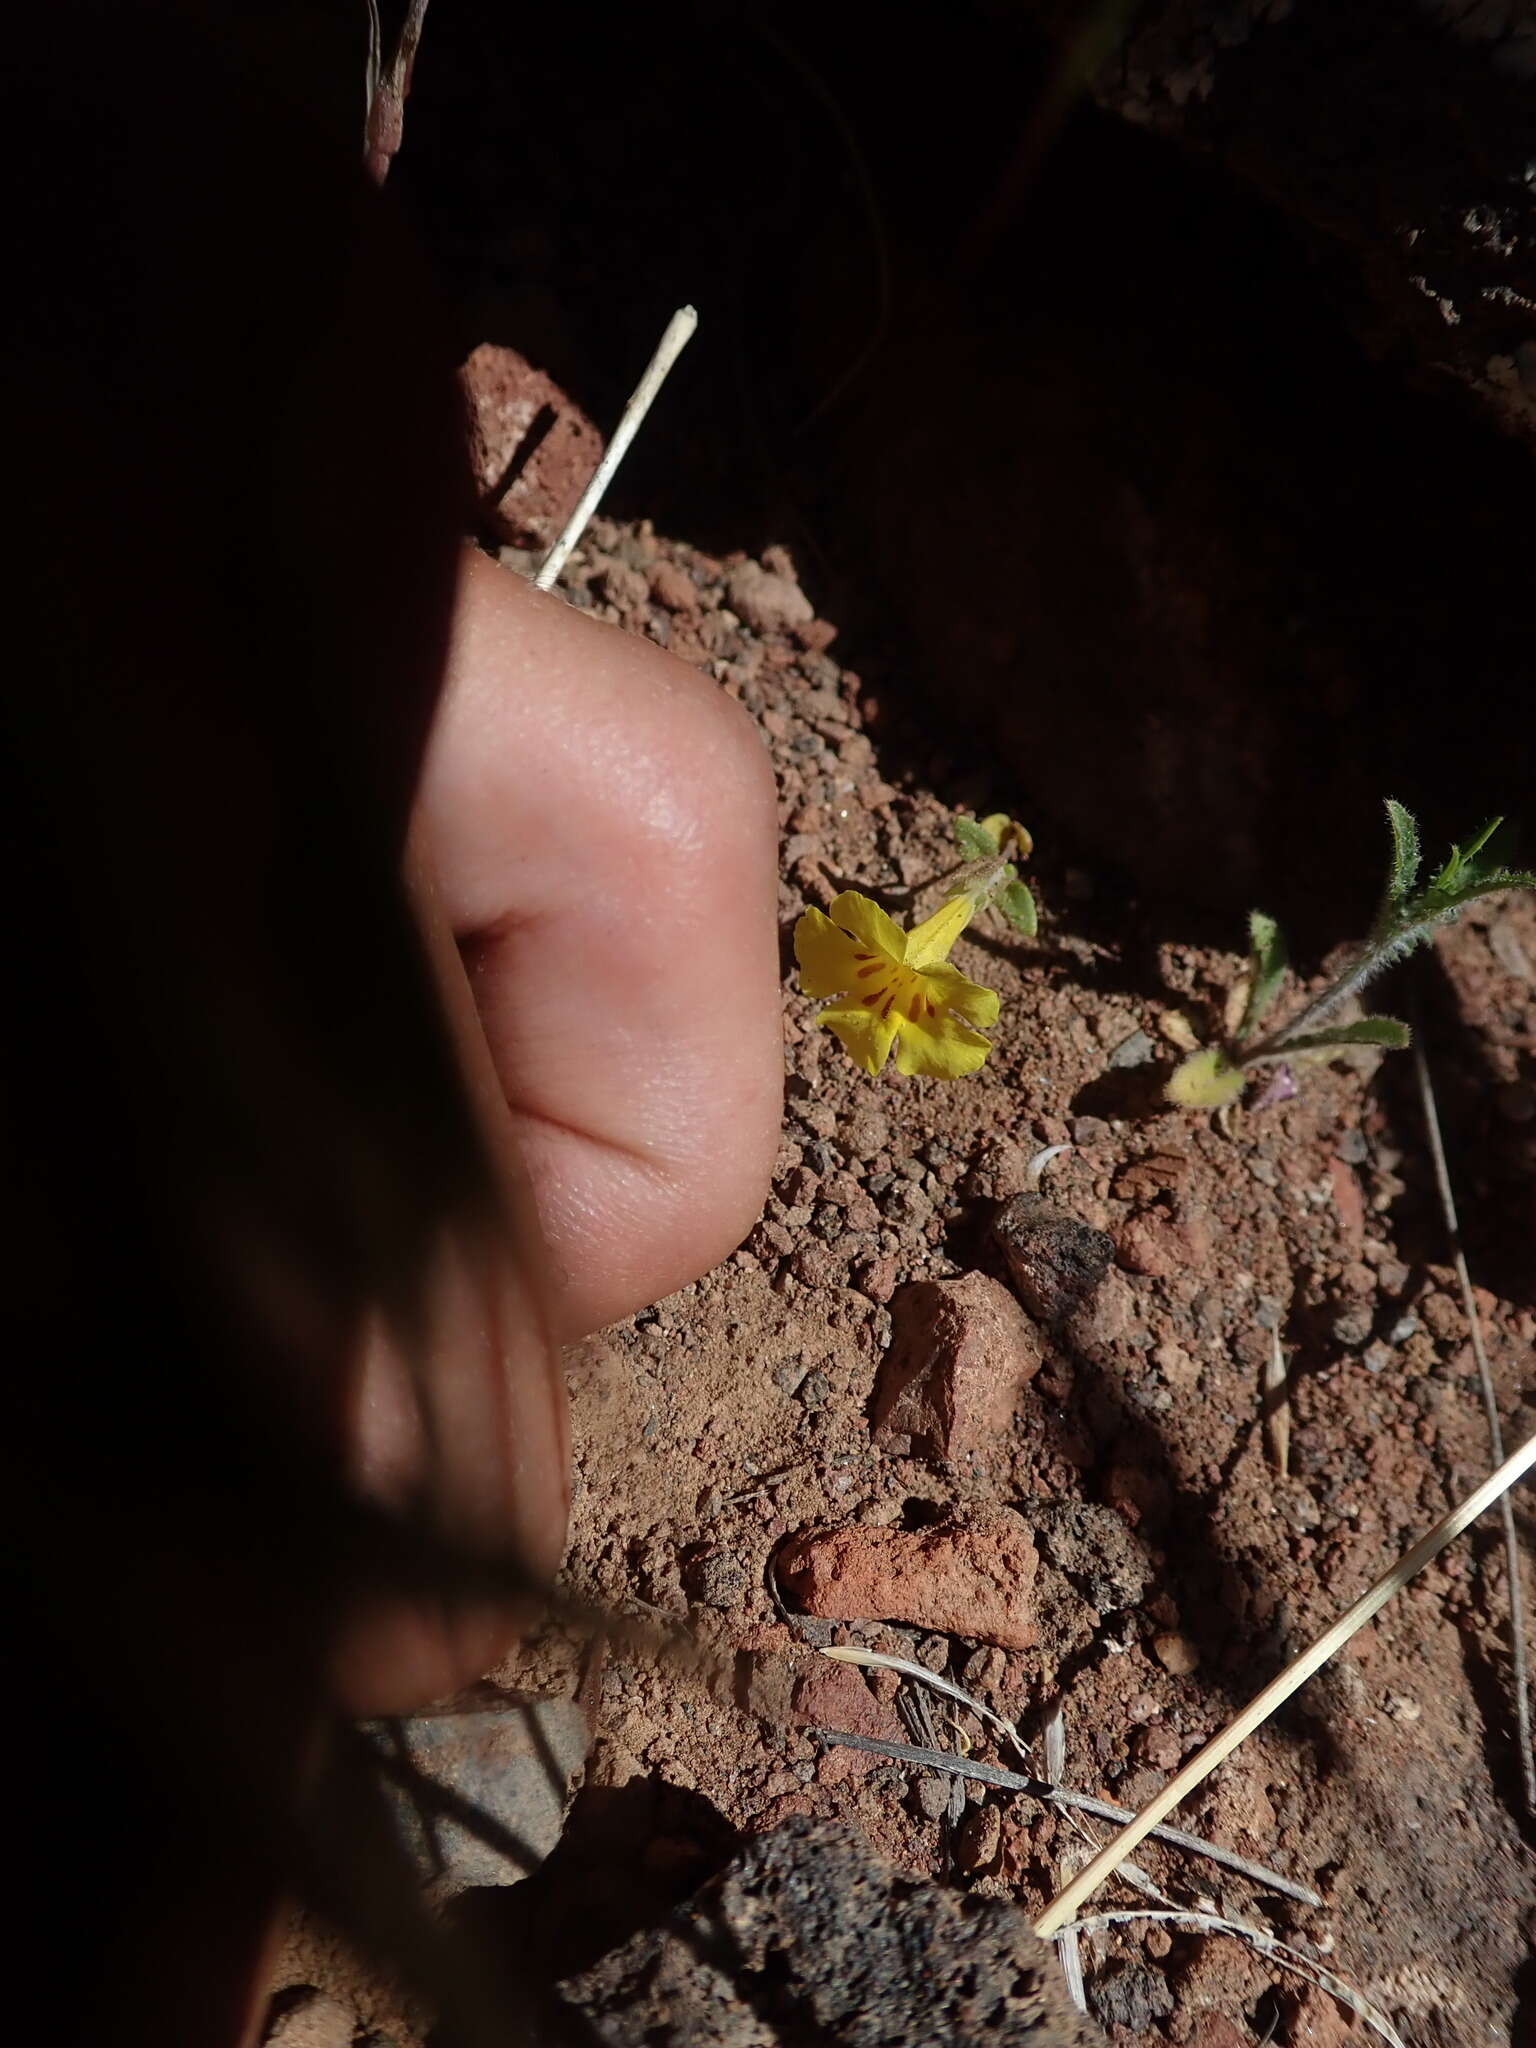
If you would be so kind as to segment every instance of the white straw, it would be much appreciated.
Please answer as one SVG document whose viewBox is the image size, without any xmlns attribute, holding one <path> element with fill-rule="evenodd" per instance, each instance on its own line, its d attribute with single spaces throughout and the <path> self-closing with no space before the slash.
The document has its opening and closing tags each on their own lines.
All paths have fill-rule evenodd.
<svg viewBox="0 0 1536 2048">
<path fill-rule="evenodd" d="M 628 402 L 610 442 L 579 501 L 533 578 L 536 587 L 544 591 L 551 588 L 598 506 L 612 478 L 675 361 L 697 328 L 698 314 L 690 304 L 673 314 L 652 358 Z"/>
</svg>

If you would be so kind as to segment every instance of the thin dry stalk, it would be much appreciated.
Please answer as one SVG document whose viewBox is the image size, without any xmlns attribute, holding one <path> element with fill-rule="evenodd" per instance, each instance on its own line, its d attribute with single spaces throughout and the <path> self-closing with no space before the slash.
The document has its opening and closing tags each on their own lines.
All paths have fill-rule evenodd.
<svg viewBox="0 0 1536 2048">
<path fill-rule="evenodd" d="M 697 328 L 698 314 L 691 305 L 680 308 L 670 320 L 652 358 L 625 407 L 612 439 L 579 501 L 534 577 L 535 586 L 543 591 L 551 588 L 598 506 L 623 457 L 677 359 Z"/>
<path fill-rule="evenodd" d="M 830 1660 L 867 1667 L 892 1670 L 972 1711 L 986 1724 L 1002 1734 L 1022 1759 L 1031 1763 L 1035 1760 L 1032 1748 L 1012 1721 L 996 1713 L 956 1683 L 910 1660 L 891 1654 L 849 1645 L 823 1647 L 819 1653 Z"/>
<path fill-rule="evenodd" d="M 1534 1434 L 1464 1501 L 1449 1512 L 1373 1584 L 1322 1636 L 1296 1658 L 1215 1736 L 1168 1783 L 1094 1859 L 1092 1863 L 1057 1894 L 1035 1923 L 1035 1932 L 1044 1938 L 1056 1934 L 1147 1834 L 1395 1595 L 1400 1589 L 1536 1463 L 1536 1438 Z"/>
<path fill-rule="evenodd" d="M 1044 1719 L 1043 1738 L 1046 1774 L 1055 1783 L 1065 1782 L 1066 1754 L 1064 1704 L 1059 1693 L 1052 1700 Z M 1056 1936 L 1056 1947 L 1068 1993 L 1075 2007 L 1086 2016 L 1087 2006 L 1078 1936 L 1075 1930 L 1068 1928 Z M 1081 1853 L 1069 1849 L 1061 1860 L 1061 1869 L 1069 1875 L 1082 1861 Z"/>
<path fill-rule="evenodd" d="M 1133 1818 L 1126 1809 L 1060 1785 L 939 1750 L 843 1731 L 820 1728 L 809 1731 L 813 1738 L 833 1746 L 846 1747 L 911 1765 L 947 1773 L 1006 1790 L 1017 1791 L 1047 1804 L 1113 1822 L 1125 1822 Z M 1283 1895 L 1312 1908 L 1321 1907 L 1322 1899 L 1310 1888 L 1224 1848 L 1176 1828 L 1159 1825 L 1149 1831 L 1165 1844 L 1203 1857 L 1249 1880 L 1261 1889 Z M 1137 1873 L 1143 1884 L 1151 1887 L 1143 1872 Z M 1135 1866 L 1122 1865 L 1122 1875 Z"/>
<path fill-rule="evenodd" d="M 1413 1044 L 1414 1063 L 1439 1198 L 1470 1335 L 1493 1458 L 1500 1462 L 1504 1455 L 1502 1427 L 1479 1314 L 1463 1246 L 1433 1084 L 1421 1030 L 1415 1030 Z M 1527 1815 L 1536 1817 L 1536 1744 L 1533 1740 L 1520 1553 L 1513 1504 L 1507 1494 L 1500 1503 L 1506 1560 L 1515 1719 Z"/>
<path fill-rule="evenodd" d="M 1082 1935 L 1104 1932 L 1120 1925 L 1143 1921 L 1182 1925 L 1199 1932 L 1229 1934 L 1247 1942 L 1283 1968 L 1302 1976 L 1363 2018 L 1393 2048 L 1406 2048 L 1402 2038 L 1378 2009 L 1362 1995 L 1310 1957 L 1278 1939 L 1262 1928 L 1210 1913 L 1179 1910 L 1157 1911 L 1121 1910 L 1092 1916 L 1072 1922 L 1066 1930 Z"/>
<path fill-rule="evenodd" d="M 1288 1477 L 1291 1417 L 1287 1367 L 1277 1329 L 1272 1334 L 1271 1349 L 1264 1366 L 1262 1386 L 1262 1407 L 1266 1444 L 1275 1467 L 1281 1477 Z"/>
</svg>

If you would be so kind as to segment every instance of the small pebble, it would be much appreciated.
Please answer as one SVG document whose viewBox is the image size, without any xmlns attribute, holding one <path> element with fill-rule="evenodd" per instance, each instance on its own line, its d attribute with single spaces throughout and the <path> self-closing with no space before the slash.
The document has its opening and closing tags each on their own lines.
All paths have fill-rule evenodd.
<svg viewBox="0 0 1536 2048">
<path fill-rule="evenodd" d="M 1361 1308 L 1352 1308 L 1343 1311 L 1332 1320 L 1331 1331 L 1336 1342 L 1352 1349 L 1357 1348 L 1366 1343 L 1371 1334 L 1373 1319 L 1369 1311 Z"/>
<path fill-rule="evenodd" d="M 1144 1065 L 1154 1058 L 1156 1053 L 1154 1042 L 1146 1031 L 1139 1027 L 1112 1049 L 1109 1055 L 1108 1066 L 1112 1069 L 1128 1069 Z"/>
<path fill-rule="evenodd" d="M 918 1780 L 913 1791 L 914 1804 L 924 1817 L 933 1822 L 941 1821 L 948 1811 L 950 1802 L 950 1780 L 928 1772 Z"/>
<path fill-rule="evenodd" d="M 1175 1632 L 1160 1632 L 1152 1637 L 1151 1647 L 1158 1660 L 1172 1676 L 1188 1676 L 1197 1669 L 1200 1661 L 1198 1649 L 1187 1637 Z"/>
<path fill-rule="evenodd" d="M 955 1861 L 961 1869 L 975 1873 L 990 1869 L 998 1860 L 1001 1844 L 1001 1812 L 995 1805 L 971 1806 L 957 1830 L 955 1846 Z"/>
</svg>

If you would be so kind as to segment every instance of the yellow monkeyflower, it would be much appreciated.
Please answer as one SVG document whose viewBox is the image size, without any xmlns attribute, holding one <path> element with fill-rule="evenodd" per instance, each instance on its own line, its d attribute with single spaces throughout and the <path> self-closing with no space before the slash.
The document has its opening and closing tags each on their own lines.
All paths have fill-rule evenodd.
<svg viewBox="0 0 1536 2048">
<path fill-rule="evenodd" d="M 812 907 L 797 922 L 794 947 L 806 996 L 843 998 L 822 1010 L 816 1022 L 832 1030 L 855 1061 L 871 1076 L 881 1071 L 894 1043 L 897 1067 L 902 1074 L 958 1078 L 981 1067 L 991 1046 L 972 1026 L 994 1026 L 999 1012 L 999 996 L 971 982 L 947 962 L 948 953 L 977 908 L 970 896 L 955 896 L 908 934 L 864 894 L 848 890 L 834 899 L 829 916 Z"/>
</svg>

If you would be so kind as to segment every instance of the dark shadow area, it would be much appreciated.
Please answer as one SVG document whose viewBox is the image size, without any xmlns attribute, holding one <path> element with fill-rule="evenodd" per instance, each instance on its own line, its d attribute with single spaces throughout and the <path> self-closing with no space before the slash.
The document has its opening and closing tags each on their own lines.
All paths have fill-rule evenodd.
<svg viewBox="0 0 1536 2048">
<path fill-rule="evenodd" d="M 701 334 L 621 473 L 611 506 L 718 549 L 788 542 L 822 608 L 844 627 L 840 657 L 881 682 L 886 772 L 912 766 L 944 794 L 986 785 L 1028 815 L 1049 845 L 1128 881 L 1143 916 L 1167 909 L 1187 937 L 1208 910 L 1231 920 L 1256 899 L 1286 919 L 1303 954 L 1346 939 L 1370 912 L 1381 865 L 1379 799 L 1392 792 L 1422 812 L 1432 845 L 1494 807 L 1519 815 L 1532 782 L 1524 528 L 1527 454 L 1364 351 L 1344 324 L 1342 284 L 1263 202 L 1157 139 L 1081 105 L 1027 187 L 1000 209 L 1023 120 L 1048 75 L 1041 51 L 981 4 L 950 9 L 941 36 L 906 39 L 880 8 L 788 6 L 766 30 L 744 10 L 698 4 L 655 22 L 600 8 L 576 63 L 560 23 L 478 4 L 443 10 L 424 46 L 398 175 L 459 300 L 464 342 L 506 340 L 549 371 L 607 430 L 675 305 L 699 303 Z M 956 252 L 985 221 L 986 252 L 962 271 Z M 1112 890 L 1105 930 L 1123 935 L 1127 892 Z"/>
<path fill-rule="evenodd" d="M 480 509 L 482 517 L 490 513 L 511 490 L 521 477 L 556 423 L 557 414 L 547 403 L 539 408 L 513 454 L 483 499 Z"/>
<path fill-rule="evenodd" d="M 1398 982 L 1410 981 L 1413 1013 L 1429 1060 L 1465 1254 L 1474 1283 L 1525 1307 L 1536 1305 L 1536 1279 L 1530 1250 L 1536 1238 L 1536 1121 L 1510 1113 L 1504 1075 L 1478 1017 L 1467 1014 L 1438 952 L 1421 954 Z M 1451 1252 L 1423 1133 L 1423 1117 L 1412 1063 L 1404 1058 L 1383 1063 L 1377 1089 L 1405 1148 L 1399 1171 L 1406 1186 L 1391 1210 L 1392 1226 L 1405 1258 L 1415 1265 L 1448 1266 Z"/>
<path fill-rule="evenodd" d="M 647 1774 L 619 1787 L 587 1787 L 578 1794 L 557 1847 L 528 1879 L 516 1885 L 468 1892 L 455 1902 L 455 1916 L 527 1986 L 547 1986 L 585 1969 L 636 1932 L 656 1925 L 728 1861 L 739 1843 L 734 1829 L 704 1796 Z"/>
</svg>

